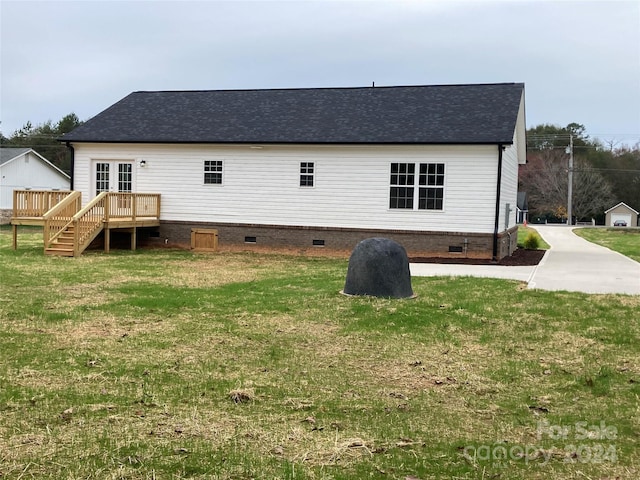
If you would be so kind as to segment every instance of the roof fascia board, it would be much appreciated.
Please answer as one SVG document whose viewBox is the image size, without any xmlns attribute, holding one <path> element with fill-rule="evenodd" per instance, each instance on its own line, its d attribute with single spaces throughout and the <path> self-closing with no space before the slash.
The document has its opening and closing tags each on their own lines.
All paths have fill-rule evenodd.
<svg viewBox="0 0 640 480">
<path fill-rule="evenodd" d="M 64 143 L 77 144 L 85 143 L 90 144 L 141 144 L 186 145 L 291 145 L 303 145 L 307 146 L 314 145 L 360 146 L 402 146 L 407 145 L 411 146 L 418 145 L 463 145 L 467 146 L 480 145 L 513 145 L 513 139 L 506 141 L 478 142 L 431 142 L 427 143 L 421 142 L 269 142 L 259 141 L 245 142 L 205 141 L 151 141 L 147 140 L 143 141 L 120 141 L 80 140 L 64 140 Z"/>
<path fill-rule="evenodd" d="M 526 152 L 527 148 L 526 137 L 526 117 L 525 94 L 524 85 L 523 87 L 519 108 L 516 121 L 515 134 L 514 134 L 517 138 L 518 152 L 517 152 L 519 164 L 526 164 Z"/>
</svg>

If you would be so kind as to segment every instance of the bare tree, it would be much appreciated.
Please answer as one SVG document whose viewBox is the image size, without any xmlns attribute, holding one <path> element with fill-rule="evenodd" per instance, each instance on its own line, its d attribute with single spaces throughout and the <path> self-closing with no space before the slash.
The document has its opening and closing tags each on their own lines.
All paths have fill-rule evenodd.
<svg viewBox="0 0 640 480">
<path fill-rule="evenodd" d="M 606 180 L 601 173 L 593 169 L 589 163 L 582 159 L 578 158 L 574 165 L 574 182 L 573 201 L 572 206 L 574 214 L 578 219 L 591 217 L 603 213 L 607 208 L 611 207 L 615 199 L 611 185 Z"/>
<path fill-rule="evenodd" d="M 567 184 L 567 178 L 568 160 L 561 150 L 549 148 L 530 154 L 527 159 L 528 163 L 520 168 L 520 189 L 527 192 L 530 209 L 540 212 L 552 212 L 558 216 L 566 216 Z"/>
<path fill-rule="evenodd" d="M 540 212 L 549 212 L 561 217 L 566 217 L 567 213 L 568 177 L 568 157 L 563 149 L 551 148 L 533 152 L 528 158 L 528 163 L 521 168 L 520 175 L 521 190 L 528 192 L 530 209 Z M 600 214 L 611 205 L 614 199 L 611 186 L 599 172 L 591 168 L 590 164 L 582 158 L 576 158 L 574 163 L 572 210 L 576 218 L 586 218 Z"/>
</svg>

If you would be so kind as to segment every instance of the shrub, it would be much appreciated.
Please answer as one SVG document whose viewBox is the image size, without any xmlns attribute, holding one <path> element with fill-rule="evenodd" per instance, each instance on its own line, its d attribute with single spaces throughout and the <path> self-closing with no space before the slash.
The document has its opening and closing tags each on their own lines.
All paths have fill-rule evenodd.
<svg viewBox="0 0 640 480">
<path fill-rule="evenodd" d="M 530 250 L 534 250 L 539 248 L 541 240 L 537 233 L 533 232 L 529 232 L 531 233 L 528 233 L 524 241 L 524 248 Z"/>
</svg>

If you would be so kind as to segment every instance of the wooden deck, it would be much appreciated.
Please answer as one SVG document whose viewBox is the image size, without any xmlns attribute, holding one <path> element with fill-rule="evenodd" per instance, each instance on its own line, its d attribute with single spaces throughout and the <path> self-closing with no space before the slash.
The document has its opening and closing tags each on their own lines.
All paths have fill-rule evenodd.
<svg viewBox="0 0 640 480">
<path fill-rule="evenodd" d="M 34 225 L 43 227 L 44 252 L 49 255 L 79 256 L 100 232 L 104 231 L 106 253 L 110 248 L 110 234 L 113 230 L 130 232 L 131 236 L 131 248 L 136 249 L 137 228 L 160 226 L 160 194 L 132 193 L 113 193 L 103 192 L 97 196 L 83 208 L 80 208 L 81 196 L 80 192 L 68 191 L 62 192 L 15 190 L 14 195 L 14 207 L 11 222 L 13 230 L 13 248 L 17 250 L 17 232 L 18 226 Z"/>
</svg>

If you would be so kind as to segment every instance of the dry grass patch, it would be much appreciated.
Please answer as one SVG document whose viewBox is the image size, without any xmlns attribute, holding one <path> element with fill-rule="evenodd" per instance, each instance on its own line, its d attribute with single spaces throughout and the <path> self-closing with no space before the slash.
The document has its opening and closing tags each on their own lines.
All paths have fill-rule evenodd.
<svg viewBox="0 0 640 480">
<path fill-rule="evenodd" d="M 258 266 L 245 264 L 239 259 L 230 259 L 218 256 L 208 256 L 199 257 L 195 260 L 172 262 L 169 268 L 171 274 L 153 279 L 154 283 L 166 285 L 193 288 L 208 288 L 215 287 L 230 283 L 254 281 L 259 278 L 262 269 Z"/>
<path fill-rule="evenodd" d="M 97 307 L 108 302 L 116 301 L 124 297 L 106 288 L 130 281 L 131 281 L 131 276 L 117 279 L 111 279 L 108 283 L 94 284 L 80 284 L 70 286 L 64 289 L 64 296 L 49 305 L 49 308 L 61 311 L 68 312 L 79 307 Z"/>
<path fill-rule="evenodd" d="M 531 352 L 530 358 L 534 360 L 538 360 L 543 368 L 559 368 L 563 369 L 568 373 L 576 373 L 580 371 L 602 353 L 607 349 L 593 339 L 565 331 L 556 331 L 552 333 L 551 338 L 544 351 L 537 351 Z M 588 356 L 584 355 L 588 352 Z"/>
<path fill-rule="evenodd" d="M 255 398 L 255 393 L 254 389 L 250 388 L 244 389 L 237 389 L 231 390 L 228 394 L 229 398 L 236 404 L 244 403 L 253 401 Z"/>
</svg>

